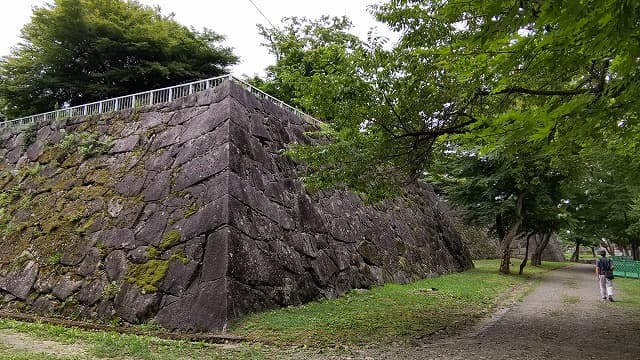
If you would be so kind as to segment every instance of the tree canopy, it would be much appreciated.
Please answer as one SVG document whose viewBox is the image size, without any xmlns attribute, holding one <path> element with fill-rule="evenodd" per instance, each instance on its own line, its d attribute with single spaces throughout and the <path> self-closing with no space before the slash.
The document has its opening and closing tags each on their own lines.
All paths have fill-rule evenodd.
<svg viewBox="0 0 640 360">
<path fill-rule="evenodd" d="M 561 227 L 579 229 L 574 206 L 584 200 L 585 186 L 614 182 L 620 178 L 588 176 L 585 170 L 593 167 L 593 156 L 607 156 L 598 149 L 609 149 L 608 154 L 637 154 L 639 73 L 640 3 L 614 0 L 587 0 L 579 2 L 560 0 L 539 1 L 393 0 L 371 7 L 375 16 L 401 35 L 399 42 L 389 49 L 377 37 L 342 53 L 337 62 L 325 63 L 310 55 L 309 47 L 299 46 L 295 57 L 311 59 L 309 67 L 322 81 L 307 81 L 308 74 L 284 71 L 287 54 L 280 58 L 270 74 L 271 80 L 305 84 L 292 90 L 291 96 L 324 107 L 307 109 L 328 119 L 330 124 L 317 135 L 331 139 L 315 146 L 293 145 L 291 154 L 308 165 L 307 185 L 313 188 L 339 185 L 360 193 L 372 200 L 398 193 L 398 185 L 434 174 L 437 160 L 451 161 L 452 157 L 475 163 L 475 173 L 458 173 L 459 184 L 482 184 L 481 194 L 495 194 L 485 198 L 484 215 L 495 220 L 496 213 L 506 215 L 519 232 L 529 229 L 556 231 Z M 637 199 L 637 178 L 625 177 L 626 198 Z M 627 169 L 639 169 L 640 157 L 632 155 L 625 159 Z M 312 48 L 315 54 L 329 52 L 330 43 Z M 478 199 L 459 199 L 466 207 L 478 206 Z M 629 234 L 636 230 L 628 225 L 615 232 Z M 631 203 L 625 203 L 627 217 L 635 213 Z M 272 36 L 268 38 L 277 47 L 280 37 Z M 605 198 L 608 206 L 612 206 L 613 197 Z M 328 32 L 344 30 L 324 27 Z M 596 198 L 587 199 L 593 205 Z"/>
<path fill-rule="evenodd" d="M 13 49 L 11 54 L 0 61 L 0 108 L 9 117 L 22 116 L 52 110 L 65 104 L 74 105 L 126 94 L 224 74 L 228 66 L 234 64 L 238 59 L 231 50 L 218 44 L 225 38 L 209 29 L 200 31 L 180 25 L 170 16 L 161 15 L 160 9 L 142 5 L 135 1 L 111 0 L 56 0 L 51 3 L 34 9 L 31 20 L 21 31 L 22 41 Z"/>
</svg>

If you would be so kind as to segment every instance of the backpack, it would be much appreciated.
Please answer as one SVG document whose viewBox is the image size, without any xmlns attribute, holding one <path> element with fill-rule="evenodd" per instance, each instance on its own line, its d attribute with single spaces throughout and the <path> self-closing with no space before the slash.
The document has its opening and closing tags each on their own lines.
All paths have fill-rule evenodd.
<svg viewBox="0 0 640 360">
<path fill-rule="evenodd" d="M 598 272 L 602 275 L 604 275 L 609 279 L 613 279 L 613 274 L 611 260 L 603 257 L 597 260 L 597 264 L 596 264 L 600 271 Z"/>
</svg>

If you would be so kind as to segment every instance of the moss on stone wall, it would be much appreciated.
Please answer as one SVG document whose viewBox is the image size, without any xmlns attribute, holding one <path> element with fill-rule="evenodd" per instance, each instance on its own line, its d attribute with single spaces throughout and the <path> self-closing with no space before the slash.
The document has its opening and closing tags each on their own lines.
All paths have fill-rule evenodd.
<svg viewBox="0 0 640 360">
<path fill-rule="evenodd" d="M 170 260 L 153 259 L 141 264 L 134 264 L 130 267 L 126 278 L 128 282 L 135 284 L 146 292 L 154 292 L 158 291 L 158 286 L 160 282 L 165 276 L 169 266 Z"/>
<path fill-rule="evenodd" d="M 159 246 L 159 250 L 164 251 L 170 248 L 181 241 L 181 235 L 180 231 L 176 230 L 170 230 L 170 231 L 166 233 L 161 242 Z"/>
<path fill-rule="evenodd" d="M 197 203 L 193 202 L 184 212 L 184 218 L 188 218 L 195 214 L 200 208 Z"/>
</svg>

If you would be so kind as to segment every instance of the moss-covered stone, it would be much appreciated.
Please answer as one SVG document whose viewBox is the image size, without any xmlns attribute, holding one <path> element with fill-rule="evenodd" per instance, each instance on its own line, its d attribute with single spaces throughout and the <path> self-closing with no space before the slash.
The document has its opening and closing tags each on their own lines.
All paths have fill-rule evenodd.
<svg viewBox="0 0 640 360">
<path fill-rule="evenodd" d="M 164 251 L 172 247 L 176 244 L 180 242 L 181 238 L 181 232 L 178 230 L 169 230 L 164 236 L 159 246 L 160 251 Z"/>
<path fill-rule="evenodd" d="M 26 250 L 22 250 L 14 256 L 14 258 L 7 265 L 2 267 L 2 275 L 5 276 L 9 273 L 17 269 L 23 269 L 28 261 L 34 260 L 34 255 L 30 251 Z"/>
<path fill-rule="evenodd" d="M 78 152 L 74 152 L 65 158 L 61 165 L 64 168 L 68 168 L 75 167 L 79 166 L 82 162 L 84 158 L 82 154 Z"/>
<path fill-rule="evenodd" d="M 113 300 L 117 294 L 120 290 L 120 286 L 117 282 L 113 281 L 110 283 L 104 288 L 103 293 L 103 299 L 107 300 L 108 301 Z"/>
<path fill-rule="evenodd" d="M 94 245 L 100 252 L 100 257 L 103 258 L 104 258 L 109 254 L 110 250 L 103 242 L 99 241 Z"/>
<path fill-rule="evenodd" d="M 62 253 L 63 252 L 59 251 L 54 254 L 50 256 L 46 259 L 46 264 L 49 265 L 55 265 L 59 263 L 61 259 Z"/>
<path fill-rule="evenodd" d="M 35 175 L 39 174 L 42 169 L 41 163 L 37 162 L 33 164 L 21 168 L 18 173 L 18 182 L 23 182 L 26 178 L 35 176 Z"/>
<path fill-rule="evenodd" d="M 61 226 L 61 219 L 57 216 L 53 215 L 48 218 L 41 219 L 40 224 L 40 226 L 42 230 L 45 235 L 50 233 Z"/>
<path fill-rule="evenodd" d="M 159 250 L 155 247 L 153 246 L 149 246 L 147 249 L 147 257 L 150 259 L 157 259 L 161 254 Z"/>
<path fill-rule="evenodd" d="M 109 185 L 115 183 L 111 175 L 108 170 L 104 169 L 95 169 L 89 173 L 85 178 L 85 182 L 94 184 L 103 185 Z"/>
<path fill-rule="evenodd" d="M 190 261 L 187 257 L 183 249 L 179 249 L 173 253 L 169 259 L 171 261 L 180 261 L 183 265 L 187 265 Z"/>
<path fill-rule="evenodd" d="M 132 264 L 129 269 L 126 280 L 130 283 L 135 284 L 146 292 L 155 292 L 158 290 L 158 286 L 160 282 L 166 275 L 171 260 L 164 260 L 152 259 L 145 263 L 141 264 Z"/>
<path fill-rule="evenodd" d="M 42 232 L 38 226 L 34 226 L 32 225 L 24 230 L 23 232 L 23 236 L 26 240 L 31 242 L 35 241 L 42 236 Z"/>
<path fill-rule="evenodd" d="M 38 158 L 38 161 L 44 164 L 48 164 L 53 162 L 56 161 L 63 155 L 63 151 L 58 147 L 54 146 L 47 146 L 44 151 L 42 155 Z"/>
<path fill-rule="evenodd" d="M 123 120 L 119 119 L 118 120 L 112 123 L 109 127 L 108 133 L 114 135 L 114 136 L 119 134 L 124 130 L 125 126 L 125 124 Z M 135 121 L 136 120 L 130 119 L 131 121 Z"/>
<path fill-rule="evenodd" d="M 190 217 L 196 213 L 200 208 L 197 203 L 193 202 L 184 212 L 184 218 L 186 218 Z"/>
<path fill-rule="evenodd" d="M 87 219 L 83 221 L 78 222 L 78 224 L 76 228 L 76 233 L 81 235 L 86 233 L 90 228 L 92 228 L 95 223 L 97 217 L 102 215 L 98 214 L 94 214 L 94 215 Z"/>
<path fill-rule="evenodd" d="M 61 216 L 62 220 L 68 223 L 76 223 L 85 217 L 86 210 L 86 206 L 84 201 L 80 200 L 76 200 L 74 201 L 65 203 Z"/>
<path fill-rule="evenodd" d="M 72 188 L 74 184 L 78 183 L 78 181 L 75 169 L 67 169 L 61 173 L 54 179 L 52 179 L 51 187 L 52 191 L 68 190 Z"/>
<path fill-rule="evenodd" d="M 402 256 L 399 256 L 398 259 L 398 266 L 401 270 L 406 271 L 410 270 L 410 266 L 406 258 Z"/>
</svg>

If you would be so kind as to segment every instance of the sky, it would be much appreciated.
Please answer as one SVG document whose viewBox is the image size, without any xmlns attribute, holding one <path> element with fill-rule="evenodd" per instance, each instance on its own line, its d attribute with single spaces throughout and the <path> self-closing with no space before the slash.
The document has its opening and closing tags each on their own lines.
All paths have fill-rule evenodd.
<svg viewBox="0 0 640 360">
<path fill-rule="evenodd" d="M 268 53 L 267 49 L 260 45 L 263 41 L 257 30 L 256 24 L 268 25 L 267 21 L 249 0 L 139 0 L 139 2 L 148 5 L 160 5 L 162 14 L 174 13 L 176 21 L 188 27 L 192 26 L 199 30 L 206 27 L 226 36 L 227 40 L 223 44 L 234 48 L 233 52 L 240 57 L 240 63 L 231 68 L 231 72 L 238 77 L 245 75 L 264 75 L 264 69 L 275 62 L 275 57 Z M 276 27 L 280 26 L 282 17 L 297 16 L 315 19 L 323 15 L 340 16 L 345 15 L 350 18 L 354 26 L 353 33 L 364 39 L 371 28 L 377 28 L 379 33 L 385 33 L 385 26 L 376 22 L 367 9 L 368 5 L 380 2 L 380 0 L 253 0 L 253 2 Z M 41 6 L 49 1 L 43 0 L 0 0 L 0 56 L 8 55 L 12 46 L 16 45 L 20 40 L 19 36 L 22 26 L 29 22 L 33 6 Z"/>
</svg>

